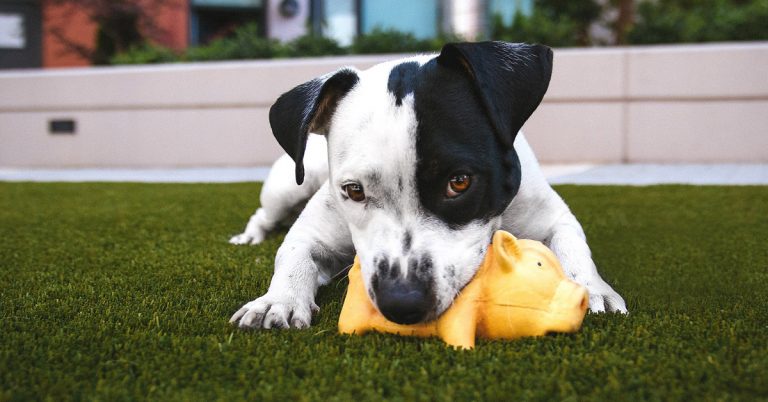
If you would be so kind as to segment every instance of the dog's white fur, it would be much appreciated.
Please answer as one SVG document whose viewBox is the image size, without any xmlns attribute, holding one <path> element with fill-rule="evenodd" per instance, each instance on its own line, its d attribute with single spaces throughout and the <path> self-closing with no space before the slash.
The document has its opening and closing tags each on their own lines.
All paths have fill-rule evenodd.
<svg viewBox="0 0 768 402">
<path fill-rule="evenodd" d="M 360 81 L 339 103 L 332 119 L 327 144 L 323 136 L 310 135 L 304 159 L 306 180 L 300 187 L 293 181 L 295 164 L 286 154 L 275 163 L 261 193 L 261 207 L 250 219 L 244 232 L 230 239 L 233 244 L 257 244 L 298 206 L 309 200 L 277 252 L 274 276 L 266 294 L 244 305 L 231 319 L 242 327 L 288 327 L 303 328 L 310 325 L 313 310 L 317 309 L 314 299 L 318 287 L 328 283 L 337 272 L 319 264 L 317 260 L 348 259 L 357 254 L 361 259 L 366 287 L 373 273 L 375 257 L 382 255 L 399 262 L 407 277 L 408 259 L 427 250 L 434 260 L 433 278 L 437 300 L 436 315 L 447 308 L 461 288 L 471 279 L 484 256 L 489 240 L 496 229 L 504 229 L 519 237 L 543 241 L 558 256 L 567 275 L 589 289 L 591 312 L 611 311 L 626 312 L 625 302 L 598 274 L 581 226 L 564 202 L 548 184 L 531 149 L 521 132 L 517 137 L 514 145 L 520 158 L 522 179 L 519 191 L 502 215 L 484 223 L 470 223 L 457 230 L 422 211 L 416 188 L 416 119 L 412 108 L 413 96 L 407 96 L 398 108 L 392 94 L 384 90 L 392 66 L 403 61 L 399 60 L 359 72 Z M 351 180 L 363 185 L 368 205 L 345 199 L 340 188 Z M 413 233 L 411 250 L 403 250 L 402 241 L 406 229 Z M 434 56 L 422 56 L 412 59 L 422 64 Z M 396 199 L 388 199 L 387 194 L 398 194 Z M 403 191 L 396 191 L 399 180 Z"/>
</svg>

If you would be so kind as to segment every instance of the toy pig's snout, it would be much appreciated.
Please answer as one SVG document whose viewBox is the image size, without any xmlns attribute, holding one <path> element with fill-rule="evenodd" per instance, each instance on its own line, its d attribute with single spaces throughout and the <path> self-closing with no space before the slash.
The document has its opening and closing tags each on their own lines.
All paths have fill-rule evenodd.
<svg viewBox="0 0 768 402">
<path fill-rule="evenodd" d="M 585 288 L 569 280 L 563 280 L 558 285 L 550 304 L 549 309 L 552 315 L 549 331 L 566 332 L 572 332 L 578 330 L 583 320 L 589 302 L 588 293 Z"/>
</svg>

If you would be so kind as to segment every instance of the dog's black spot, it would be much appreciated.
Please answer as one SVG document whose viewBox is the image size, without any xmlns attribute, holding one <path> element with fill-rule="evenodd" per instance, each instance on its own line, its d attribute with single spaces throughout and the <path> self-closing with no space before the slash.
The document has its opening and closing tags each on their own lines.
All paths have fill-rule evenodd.
<svg viewBox="0 0 768 402">
<path fill-rule="evenodd" d="M 366 195 L 366 198 L 364 202 L 364 208 L 367 209 L 379 209 L 383 208 L 384 204 L 384 203 L 381 198 Z M 388 195 L 385 194 L 384 197 L 388 199 Z"/>
<path fill-rule="evenodd" d="M 494 133 L 493 128 L 469 80 L 460 73 L 440 66 L 433 61 L 424 66 L 425 73 L 415 89 L 415 110 L 418 123 L 416 144 L 417 156 L 416 180 L 421 206 L 455 229 L 476 220 L 487 220 L 502 213 L 516 193 L 517 188 L 510 189 L 505 184 L 512 180 L 519 180 L 520 174 L 519 169 L 504 168 L 504 162 L 510 153 L 498 140 Z M 454 198 L 446 198 L 445 191 L 451 176 L 458 173 L 472 176 L 472 184 L 464 193 Z"/>
<path fill-rule="evenodd" d="M 416 184 L 421 206 L 454 229 L 475 221 L 487 222 L 491 217 L 498 216 L 504 211 L 518 191 L 521 178 L 519 157 L 512 145 L 520 128 L 540 102 L 548 85 L 551 71 L 551 52 L 547 47 L 495 42 L 485 42 L 473 44 L 445 45 L 439 57 L 419 66 L 412 84 L 417 125 L 416 151 L 417 155 Z M 466 174 L 472 177 L 472 185 L 458 197 L 449 198 L 444 194 L 449 180 L 454 174 Z"/>
<path fill-rule="evenodd" d="M 382 179 L 382 175 L 380 171 L 376 170 L 373 170 L 367 174 L 366 177 L 366 182 L 368 186 L 373 187 L 377 187 L 381 185 Z"/>
<path fill-rule="evenodd" d="M 378 258 L 374 258 L 374 265 L 376 269 L 377 274 L 381 275 L 386 279 L 390 278 L 395 275 L 393 275 L 391 267 L 389 260 L 386 256 L 382 256 Z"/>
<path fill-rule="evenodd" d="M 408 261 L 408 273 L 409 277 L 413 276 L 423 281 L 427 281 L 431 278 L 433 274 L 434 264 L 433 259 L 427 253 L 418 258 L 411 257 Z"/>
<path fill-rule="evenodd" d="M 455 278 L 456 274 L 456 266 L 452 264 L 446 266 L 445 270 L 449 278 Z"/>
<path fill-rule="evenodd" d="M 411 230 L 406 230 L 406 231 L 403 237 L 403 252 L 404 254 L 409 252 L 411 248 L 412 244 L 412 235 L 410 231 Z"/>
<path fill-rule="evenodd" d="M 393 280 L 397 278 L 401 275 L 400 269 L 400 265 L 399 261 L 395 261 L 390 265 L 389 270 L 389 272 L 388 279 Z"/>
<path fill-rule="evenodd" d="M 394 67 L 390 73 L 387 86 L 388 91 L 394 95 L 396 106 L 401 106 L 403 100 L 406 96 L 414 91 L 414 83 L 420 66 L 418 62 L 413 61 L 400 64 Z"/>
<path fill-rule="evenodd" d="M 432 271 L 434 267 L 432 257 L 428 254 L 423 254 L 420 259 L 419 264 L 419 269 L 418 271 L 422 274 L 431 274 Z"/>
<path fill-rule="evenodd" d="M 371 285 L 368 291 L 369 296 L 371 300 L 375 303 L 376 299 L 375 289 L 377 289 L 379 285 L 379 276 L 377 272 L 374 272 L 371 278 L 370 285 L 371 283 Z"/>
<path fill-rule="evenodd" d="M 390 259 L 385 256 L 383 256 L 377 259 L 374 259 L 374 265 L 376 268 L 376 272 L 377 276 L 387 281 L 391 281 L 398 280 L 402 275 L 401 269 L 400 262 L 396 260 L 390 263 Z"/>
<path fill-rule="evenodd" d="M 414 258 L 409 258 L 408 261 L 408 269 L 409 275 L 410 275 L 416 272 L 418 264 L 418 259 Z"/>
</svg>

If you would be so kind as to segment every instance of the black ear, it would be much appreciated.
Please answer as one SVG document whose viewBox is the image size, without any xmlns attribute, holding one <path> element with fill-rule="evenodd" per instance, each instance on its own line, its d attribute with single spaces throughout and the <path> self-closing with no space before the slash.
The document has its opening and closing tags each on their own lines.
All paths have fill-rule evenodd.
<svg viewBox="0 0 768 402">
<path fill-rule="evenodd" d="M 475 85 L 479 96 L 501 143 L 511 148 L 518 132 L 523 125 L 540 103 L 548 87 L 552 71 L 553 54 L 550 48 L 542 45 L 515 44 L 495 41 L 489 42 L 448 44 L 443 47 L 437 61 L 440 65 L 460 70 L 468 75 Z"/>
<path fill-rule="evenodd" d="M 320 134 L 327 135 L 330 122 L 339 100 L 353 88 L 359 79 L 355 71 L 348 69 L 342 69 L 334 73 L 310 81 L 300 85 L 280 96 L 270 109 L 269 119 L 273 134 L 286 153 L 294 160 L 296 167 L 296 184 L 302 184 L 304 177 L 303 159 L 308 135 L 310 132 Z"/>
</svg>

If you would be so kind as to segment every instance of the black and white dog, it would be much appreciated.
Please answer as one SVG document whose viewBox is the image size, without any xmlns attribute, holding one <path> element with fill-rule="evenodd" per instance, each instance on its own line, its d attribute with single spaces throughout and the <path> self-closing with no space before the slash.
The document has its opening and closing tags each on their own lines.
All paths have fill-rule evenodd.
<svg viewBox="0 0 768 402">
<path fill-rule="evenodd" d="M 495 42 L 447 44 L 438 55 L 420 56 L 377 65 L 363 72 L 348 67 L 305 83 L 282 95 L 270 109 L 272 132 L 288 154 L 276 162 L 261 192 L 261 206 L 249 220 L 245 232 L 230 239 L 234 244 L 257 244 L 296 208 L 309 200 L 277 252 L 274 275 L 266 294 L 244 305 L 230 320 L 245 328 L 303 328 L 310 325 L 317 289 L 350 264 L 356 253 L 360 258 L 365 286 L 374 304 L 391 321 L 406 324 L 432 320 L 442 313 L 477 271 L 495 230 L 504 229 L 519 237 L 543 241 L 558 256 L 567 275 L 590 290 L 590 310 L 627 312 L 623 299 L 598 274 L 582 228 L 563 200 L 549 187 L 526 140 L 518 131 L 540 103 L 549 85 L 552 68 L 552 51 L 544 46 Z"/>
</svg>

